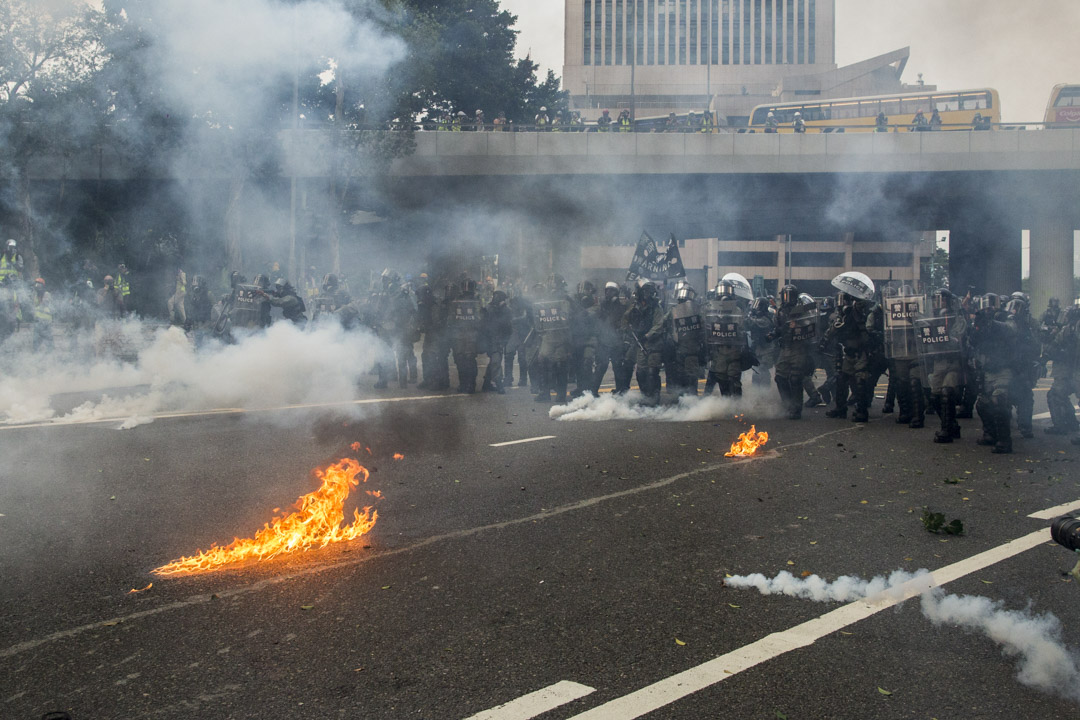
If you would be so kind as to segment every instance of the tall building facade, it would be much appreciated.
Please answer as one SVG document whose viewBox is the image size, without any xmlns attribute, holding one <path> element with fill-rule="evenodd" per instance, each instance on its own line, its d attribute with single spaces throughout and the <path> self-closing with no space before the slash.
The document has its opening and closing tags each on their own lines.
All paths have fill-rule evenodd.
<svg viewBox="0 0 1080 720">
<path fill-rule="evenodd" d="M 604 109 L 631 108 L 637 118 L 676 112 L 715 110 L 723 124 L 740 125 L 756 104 L 812 97 L 840 97 L 846 94 L 882 94 L 898 90 L 908 51 L 904 50 L 839 70 L 835 61 L 835 0 L 566 0 L 566 22 L 564 84 L 571 95 L 571 105 L 592 120 Z"/>
</svg>

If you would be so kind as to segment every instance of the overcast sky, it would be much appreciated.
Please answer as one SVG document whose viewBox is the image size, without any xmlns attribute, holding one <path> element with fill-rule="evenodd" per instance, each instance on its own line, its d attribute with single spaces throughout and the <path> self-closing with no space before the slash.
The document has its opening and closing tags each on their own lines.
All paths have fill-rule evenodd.
<svg viewBox="0 0 1080 720">
<path fill-rule="evenodd" d="M 999 0 L 836 0 L 837 24 L 837 63 L 842 66 L 910 45 L 912 53 L 903 80 L 914 85 L 922 72 L 925 82 L 946 89 L 993 87 L 1000 91 L 1003 120 L 1010 122 L 1036 122 L 1042 120 L 1051 88 L 1061 82 L 1080 83 L 1080 64 L 1076 61 L 1080 22 L 1080 0 L 1028 0 L 1022 3 Z M 503 7 L 519 17 L 518 56 L 531 52 L 532 58 L 541 65 L 541 76 L 549 67 L 562 76 L 564 0 L 500 0 Z"/>
</svg>

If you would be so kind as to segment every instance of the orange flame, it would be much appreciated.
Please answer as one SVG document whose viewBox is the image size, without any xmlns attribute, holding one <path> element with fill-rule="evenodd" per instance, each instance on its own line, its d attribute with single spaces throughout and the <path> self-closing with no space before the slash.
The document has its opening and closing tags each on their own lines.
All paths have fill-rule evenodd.
<svg viewBox="0 0 1080 720">
<path fill-rule="evenodd" d="M 725 453 L 725 457 L 749 457 L 755 455 L 758 449 L 767 443 L 769 436 L 767 432 L 756 433 L 756 426 L 752 426 L 750 430 L 744 433 L 740 434 L 739 439 L 733 443 L 729 452 Z"/>
<path fill-rule="evenodd" d="M 135 594 L 143 592 L 148 590 L 152 588 L 153 584 L 152 582 L 143 588 L 139 589 L 134 589 L 129 590 L 127 594 Z"/>
<path fill-rule="evenodd" d="M 315 469 L 315 475 L 323 481 L 319 489 L 298 499 L 293 513 L 274 518 L 250 539 L 234 538 L 233 542 L 223 547 L 212 545 L 210 549 L 189 557 L 184 557 L 152 570 L 154 574 L 163 576 L 211 571 L 224 565 L 251 560 L 266 560 L 283 553 L 299 551 L 354 539 L 370 531 L 376 523 L 378 513 L 370 507 L 354 511 L 354 522 L 341 528 L 344 517 L 344 503 L 352 488 L 369 478 L 369 471 L 354 459 L 346 458 L 324 469 Z"/>
<path fill-rule="evenodd" d="M 362 446 L 361 443 L 357 442 L 353 442 L 350 447 L 353 451 L 358 452 L 359 452 Z"/>
<path fill-rule="evenodd" d="M 399 453 L 395 453 L 393 456 L 394 461 L 395 460 L 400 460 L 404 459 L 404 455 Z"/>
</svg>

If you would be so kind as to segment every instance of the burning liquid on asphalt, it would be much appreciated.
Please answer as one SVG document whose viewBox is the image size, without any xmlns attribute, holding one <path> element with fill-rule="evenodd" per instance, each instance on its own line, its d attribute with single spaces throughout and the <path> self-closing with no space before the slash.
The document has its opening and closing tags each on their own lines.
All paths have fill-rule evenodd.
<svg viewBox="0 0 1080 720">
<path fill-rule="evenodd" d="M 330 466 L 314 470 L 316 477 L 322 480 L 321 488 L 298 499 L 295 512 L 275 518 L 249 539 L 234 538 L 233 542 L 222 547 L 216 545 L 191 557 L 184 557 L 152 570 L 154 574 L 162 576 L 190 574 L 215 570 L 225 565 L 252 560 L 266 560 L 284 553 L 297 552 L 355 539 L 369 532 L 375 525 L 378 513 L 370 507 L 354 510 L 353 522 L 343 527 L 345 502 L 353 488 L 368 480 L 370 472 L 354 459 L 346 458 Z"/>
<path fill-rule="evenodd" d="M 744 433 L 740 434 L 739 439 L 733 443 L 729 452 L 725 453 L 725 457 L 750 457 L 756 454 L 759 448 L 765 445 L 769 438 L 768 432 L 764 432 L 757 433 L 756 426 L 752 426 L 750 430 Z"/>
</svg>

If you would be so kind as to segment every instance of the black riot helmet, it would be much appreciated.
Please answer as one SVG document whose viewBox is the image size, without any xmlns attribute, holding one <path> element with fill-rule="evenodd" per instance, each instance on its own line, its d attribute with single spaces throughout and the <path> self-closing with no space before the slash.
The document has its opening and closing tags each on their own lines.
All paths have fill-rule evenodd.
<svg viewBox="0 0 1080 720">
<path fill-rule="evenodd" d="M 1001 298 L 997 294 L 991 293 L 987 293 L 979 298 L 978 307 L 979 310 L 989 313 L 997 313 L 1001 308 Z"/>
<path fill-rule="evenodd" d="M 950 311 L 954 308 L 955 297 L 947 288 L 941 288 L 936 290 L 932 294 L 932 305 L 934 310 L 939 313 Z"/>
<path fill-rule="evenodd" d="M 1048 304 L 1048 308 L 1056 311 L 1060 309 L 1060 300 L 1055 297 L 1050 297 Z"/>
<path fill-rule="evenodd" d="M 837 294 L 836 303 L 838 308 L 845 308 L 855 305 L 856 297 L 844 292 L 842 292 Z"/>
<path fill-rule="evenodd" d="M 638 286 L 635 292 L 635 297 L 638 302 L 643 303 L 651 302 L 656 296 L 657 291 L 655 285 L 650 282 L 646 282 Z"/>
<path fill-rule="evenodd" d="M 717 285 L 715 291 L 718 299 L 736 299 L 736 287 L 734 283 L 729 280 L 721 280 Z"/>
<path fill-rule="evenodd" d="M 679 303 L 691 301 L 696 297 L 696 291 L 689 284 L 685 284 L 679 288 L 675 295 L 675 298 Z"/>
<path fill-rule="evenodd" d="M 550 279 L 551 290 L 558 292 L 565 291 L 567 284 L 565 278 L 559 274 L 553 274 Z"/>
<path fill-rule="evenodd" d="M 323 288 L 330 292 L 336 291 L 338 289 L 339 283 L 337 276 L 333 273 L 325 275 L 323 282 Z"/>
<path fill-rule="evenodd" d="M 1010 316 L 1020 318 L 1028 316 L 1028 304 L 1023 299 L 1013 297 L 1005 307 L 1006 311 Z"/>
<path fill-rule="evenodd" d="M 259 274 L 255 276 L 253 283 L 254 285 L 263 290 L 269 289 L 269 280 L 267 276 L 263 274 Z"/>
<path fill-rule="evenodd" d="M 780 304 L 784 306 L 793 307 L 797 304 L 799 295 L 798 288 L 792 284 L 787 284 L 781 288 L 780 295 Z"/>
<path fill-rule="evenodd" d="M 462 283 L 462 295 L 470 298 L 475 295 L 477 285 L 475 280 L 470 279 L 465 279 Z"/>
<path fill-rule="evenodd" d="M 273 282 L 272 291 L 275 295 L 285 295 L 289 289 L 289 284 L 285 278 L 278 278 Z"/>
<path fill-rule="evenodd" d="M 508 299 L 507 295 L 504 291 L 500 290 L 495 290 L 492 295 L 490 304 L 497 307 L 502 305 L 506 303 Z"/>
<path fill-rule="evenodd" d="M 767 298 L 761 297 L 763 298 L 758 298 L 753 301 L 750 307 L 752 314 L 759 316 L 765 316 L 769 314 L 770 304 Z"/>
</svg>

